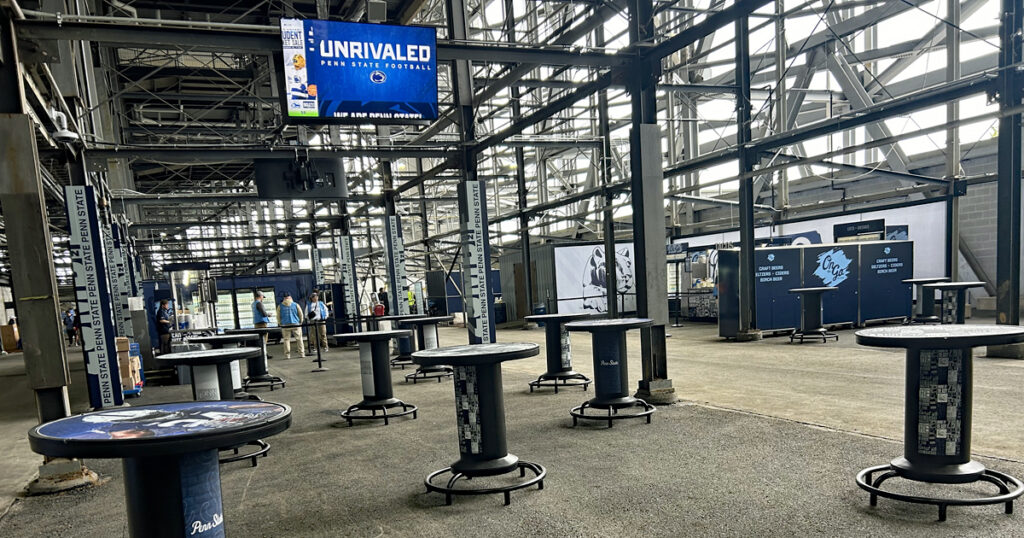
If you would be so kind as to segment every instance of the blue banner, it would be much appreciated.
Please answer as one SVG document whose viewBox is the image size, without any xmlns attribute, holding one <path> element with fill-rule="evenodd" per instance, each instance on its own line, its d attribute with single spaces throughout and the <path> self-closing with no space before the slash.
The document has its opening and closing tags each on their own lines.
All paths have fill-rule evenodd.
<svg viewBox="0 0 1024 538">
<path fill-rule="evenodd" d="M 281 25 L 287 110 L 288 118 L 355 120 L 396 120 L 401 121 L 432 120 L 437 118 L 436 32 L 433 28 L 313 20 L 281 19 Z"/>
</svg>

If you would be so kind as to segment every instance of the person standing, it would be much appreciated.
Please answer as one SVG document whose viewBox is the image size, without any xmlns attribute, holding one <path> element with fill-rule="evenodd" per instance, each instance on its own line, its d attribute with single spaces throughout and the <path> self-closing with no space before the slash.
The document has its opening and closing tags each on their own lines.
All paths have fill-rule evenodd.
<svg viewBox="0 0 1024 538">
<path fill-rule="evenodd" d="M 160 354 L 171 353 L 171 337 L 172 321 L 174 314 L 167 299 L 162 299 L 159 304 L 156 318 L 157 324 L 157 330 L 159 337 L 159 350 Z"/>
<path fill-rule="evenodd" d="M 267 328 L 270 321 L 269 316 L 263 303 L 264 296 L 263 292 L 257 290 L 254 296 L 254 300 L 251 306 L 252 314 L 255 328 Z M 264 346 L 265 347 L 268 341 L 268 333 L 264 332 L 263 334 Z M 273 357 L 267 352 L 267 360 Z"/>
<path fill-rule="evenodd" d="M 68 341 L 68 346 L 74 346 L 76 341 L 75 336 L 75 313 L 73 309 L 68 309 L 61 318 L 64 325 Z"/>
<path fill-rule="evenodd" d="M 378 298 L 380 302 L 384 308 L 384 316 L 389 315 L 390 309 L 387 291 L 386 293 L 385 288 L 381 287 L 378 294 Z"/>
<path fill-rule="evenodd" d="M 325 351 L 328 349 L 327 340 L 327 329 L 325 321 L 328 318 L 329 312 L 325 303 L 319 300 L 319 296 L 317 292 L 313 292 L 309 298 L 309 303 L 306 309 L 306 320 L 314 323 L 311 328 L 310 343 L 309 341 L 310 353 L 312 354 L 318 345 L 321 351 Z"/>
<path fill-rule="evenodd" d="M 290 293 L 285 293 L 282 302 L 278 305 L 277 314 L 277 318 L 282 330 L 282 338 L 284 349 L 285 359 L 291 358 L 291 341 L 293 337 L 298 341 L 298 356 L 303 356 L 304 347 L 301 329 L 302 315 L 300 310 L 297 304 L 293 302 Z"/>
</svg>

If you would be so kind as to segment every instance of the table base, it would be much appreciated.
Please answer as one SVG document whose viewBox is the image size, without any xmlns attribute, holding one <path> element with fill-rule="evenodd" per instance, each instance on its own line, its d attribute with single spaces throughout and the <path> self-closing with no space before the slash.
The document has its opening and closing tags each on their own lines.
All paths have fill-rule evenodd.
<svg viewBox="0 0 1024 538">
<path fill-rule="evenodd" d="M 915 315 L 907 320 L 905 324 L 907 325 L 920 324 L 940 324 L 942 319 L 938 316 L 921 316 Z"/>
<path fill-rule="evenodd" d="M 1013 501 L 1024 494 L 1024 484 L 1018 479 L 1007 474 L 985 468 L 972 482 L 980 480 L 993 484 L 999 488 L 999 495 L 976 498 L 941 498 L 910 495 L 886 491 L 880 488 L 882 483 L 892 478 L 906 478 L 901 469 L 890 464 L 871 467 L 863 470 L 856 475 L 856 482 L 859 487 L 870 493 L 870 506 L 877 506 L 877 496 L 910 503 L 934 505 L 938 507 L 938 521 L 946 521 L 946 510 L 948 506 L 973 506 L 1005 503 L 1005 514 L 1013 514 Z M 872 475 L 881 471 L 883 473 L 876 478 Z"/>
<path fill-rule="evenodd" d="M 453 376 L 453 369 L 449 366 L 432 366 L 430 367 L 421 367 L 415 372 L 405 376 L 406 382 L 412 381 L 415 385 L 418 380 L 435 379 L 440 383 L 445 378 L 449 378 Z"/>
<path fill-rule="evenodd" d="M 457 481 L 463 478 L 469 482 L 474 477 L 461 473 L 453 472 L 451 466 L 430 474 L 425 480 L 427 492 L 436 492 L 445 494 L 446 505 L 451 505 L 454 495 L 481 495 L 502 493 L 504 497 L 504 505 L 509 505 L 511 500 L 510 493 L 513 491 L 526 488 L 536 484 L 539 490 L 543 490 L 544 486 L 543 481 L 546 476 L 546 469 L 541 465 L 520 460 L 510 472 L 518 469 L 521 478 L 526 478 L 526 471 L 529 470 L 536 475 L 518 483 L 503 486 L 472 488 L 455 488 Z M 447 473 L 452 473 L 445 486 L 433 484 L 434 479 Z"/>
<path fill-rule="evenodd" d="M 383 420 L 385 425 L 389 425 L 389 419 L 412 414 L 412 419 L 417 419 L 417 408 L 415 405 L 407 404 L 400 400 L 394 399 L 381 403 L 370 403 L 363 401 L 351 406 L 340 414 L 346 421 L 349 426 L 353 426 L 353 420 Z M 396 407 L 402 407 L 402 412 L 388 414 L 388 410 Z M 357 414 L 356 413 L 370 411 L 371 415 Z M 379 410 L 382 414 L 377 414 Z"/>
<path fill-rule="evenodd" d="M 272 392 L 278 384 L 283 388 L 286 386 L 286 382 L 280 377 L 269 375 L 259 376 L 247 377 L 243 382 L 243 388 L 247 391 L 256 388 L 269 388 Z"/>
<path fill-rule="evenodd" d="M 266 442 L 262 440 L 256 440 L 241 446 L 221 449 L 223 451 L 232 450 L 233 454 L 219 459 L 220 464 L 230 463 L 250 459 L 252 468 L 258 466 L 258 458 L 266 456 L 271 446 Z M 244 446 L 249 446 L 258 447 L 254 451 L 242 453 L 240 449 Z"/>
<path fill-rule="evenodd" d="M 411 366 L 414 364 L 410 355 L 404 355 L 390 359 L 390 365 L 392 368 L 399 367 L 404 370 L 406 366 Z"/>
<path fill-rule="evenodd" d="M 815 340 L 820 338 L 823 343 L 827 342 L 830 337 L 838 341 L 838 335 L 830 332 L 823 328 L 819 329 L 813 329 L 805 331 L 803 330 L 795 330 L 790 336 L 790 343 L 791 343 L 798 338 L 801 344 L 807 339 Z"/>
<path fill-rule="evenodd" d="M 592 380 L 584 375 L 574 371 L 570 370 L 563 372 L 550 372 L 543 374 L 536 380 L 529 382 L 531 394 L 535 388 L 548 387 L 553 387 L 556 395 L 560 387 L 570 387 L 581 386 L 585 392 Z"/>
<path fill-rule="evenodd" d="M 651 416 L 656 408 L 642 399 L 627 397 L 611 402 L 604 402 L 593 399 L 571 409 L 570 414 L 573 418 L 573 427 L 578 426 L 578 419 L 607 421 L 609 428 L 613 427 L 613 422 L 617 420 L 646 417 L 646 423 L 651 424 Z M 586 415 L 585 410 L 589 408 L 607 410 L 607 415 Z M 619 410 L 642 406 L 643 411 L 636 413 L 618 414 Z"/>
</svg>

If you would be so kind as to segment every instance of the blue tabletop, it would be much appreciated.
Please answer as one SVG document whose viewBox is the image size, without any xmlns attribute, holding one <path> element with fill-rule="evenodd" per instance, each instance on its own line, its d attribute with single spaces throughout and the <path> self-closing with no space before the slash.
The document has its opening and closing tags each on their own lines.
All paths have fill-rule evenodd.
<svg viewBox="0 0 1024 538">
<path fill-rule="evenodd" d="M 29 432 L 30 445 L 34 451 L 45 455 L 69 457 L 123 457 L 164 455 L 224 447 L 277 433 L 290 425 L 291 408 L 286 405 L 268 402 L 267 401 L 194 401 L 102 410 L 57 420 L 37 426 Z"/>
</svg>

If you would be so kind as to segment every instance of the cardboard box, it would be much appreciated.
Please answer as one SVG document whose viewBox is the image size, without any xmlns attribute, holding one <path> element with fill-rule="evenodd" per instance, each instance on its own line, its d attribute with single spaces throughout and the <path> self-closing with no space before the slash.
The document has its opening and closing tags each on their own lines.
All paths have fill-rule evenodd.
<svg viewBox="0 0 1024 538">
<path fill-rule="evenodd" d="M 13 352 L 17 351 L 17 346 L 20 335 L 19 337 L 18 329 L 16 325 L 0 325 L 0 337 L 3 341 L 3 350 L 7 352 Z"/>
<path fill-rule="evenodd" d="M 115 345 L 116 349 L 119 353 L 123 351 L 124 352 L 129 352 L 130 348 L 130 340 L 125 337 L 115 337 Z"/>
</svg>

